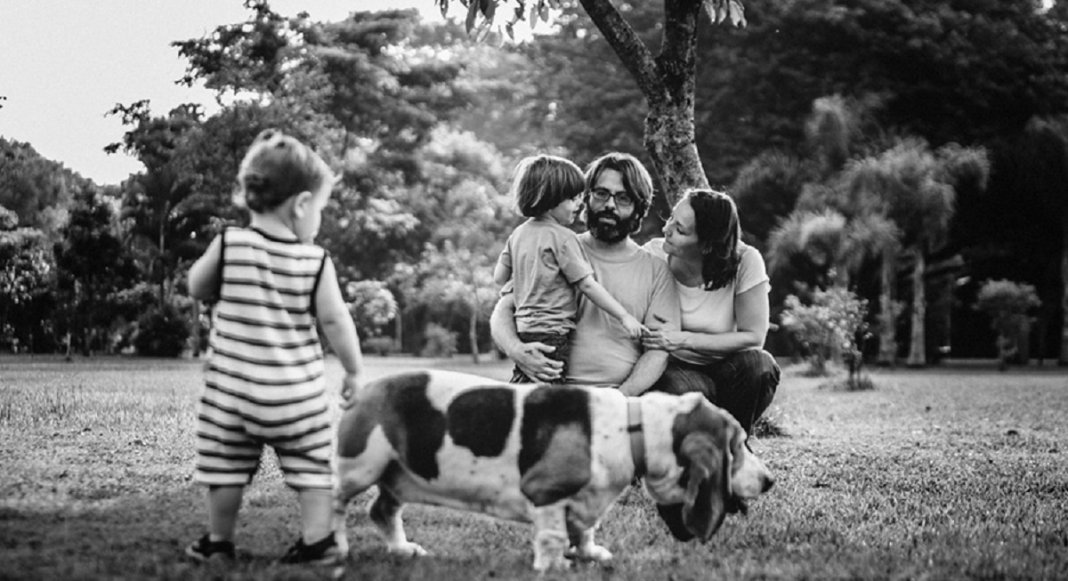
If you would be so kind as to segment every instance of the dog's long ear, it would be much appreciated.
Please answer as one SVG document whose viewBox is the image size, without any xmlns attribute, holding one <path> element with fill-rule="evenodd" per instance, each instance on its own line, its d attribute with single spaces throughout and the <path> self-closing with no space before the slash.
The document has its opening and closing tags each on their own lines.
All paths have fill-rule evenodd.
<svg viewBox="0 0 1068 581">
<path fill-rule="evenodd" d="M 680 453 L 689 460 L 689 476 L 682 509 L 683 522 L 688 530 L 702 542 L 707 542 L 718 529 L 724 520 L 727 510 L 727 501 L 730 496 L 730 456 L 727 447 L 731 444 L 727 441 L 716 442 L 710 434 L 702 432 L 693 432 L 685 437 L 680 448 Z"/>
<path fill-rule="evenodd" d="M 684 521 L 682 512 L 683 508 L 683 504 L 672 504 L 668 505 L 660 504 L 656 505 L 658 513 L 667 526 L 672 535 L 679 541 L 686 542 L 694 538 L 694 534 L 688 529 Z"/>
</svg>

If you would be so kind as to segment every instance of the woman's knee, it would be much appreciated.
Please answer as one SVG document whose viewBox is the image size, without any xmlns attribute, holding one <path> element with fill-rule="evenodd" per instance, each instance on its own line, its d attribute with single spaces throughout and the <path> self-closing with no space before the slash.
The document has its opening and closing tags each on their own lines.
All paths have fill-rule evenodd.
<svg viewBox="0 0 1068 581">
<path fill-rule="evenodd" d="M 775 358 L 768 351 L 754 349 L 738 352 L 729 357 L 728 363 L 737 381 L 753 385 L 759 385 L 774 391 L 778 384 L 781 376 L 781 370 Z"/>
<path fill-rule="evenodd" d="M 715 384 L 709 376 L 695 369 L 670 364 L 660 378 L 651 389 L 657 391 L 678 395 L 690 392 L 701 392 L 708 400 L 713 400 L 715 396 Z"/>
</svg>

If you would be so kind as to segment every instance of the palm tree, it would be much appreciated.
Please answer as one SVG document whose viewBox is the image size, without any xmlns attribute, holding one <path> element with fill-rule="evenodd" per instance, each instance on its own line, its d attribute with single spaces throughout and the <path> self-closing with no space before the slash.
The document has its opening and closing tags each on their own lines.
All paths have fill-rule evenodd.
<svg viewBox="0 0 1068 581">
<path fill-rule="evenodd" d="M 898 233 L 898 245 L 884 239 L 880 305 L 886 323 L 893 320 L 893 299 L 892 290 L 898 261 L 903 255 L 912 259 L 912 274 L 911 330 L 907 366 L 926 366 L 925 339 L 926 300 L 924 282 L 927 255 L 945 243 L 950 222 L 955 210 L 955 186 L 963 180 L 978 180 L 984 189 L 989 170 L 985 150 L 950 144 L 933 153 L 922 139 L 901 139 L 896 145 L 877 155 L 849 163 L 841 176 L 841 192 L 845 193 L 846 204 L 854 210 L 881 216 L 895 227 Z M 884 324 L 880 334 L 880 363 L 892 363 L 896 346 L 893 336 L 893 324 Z"/>
</svg>

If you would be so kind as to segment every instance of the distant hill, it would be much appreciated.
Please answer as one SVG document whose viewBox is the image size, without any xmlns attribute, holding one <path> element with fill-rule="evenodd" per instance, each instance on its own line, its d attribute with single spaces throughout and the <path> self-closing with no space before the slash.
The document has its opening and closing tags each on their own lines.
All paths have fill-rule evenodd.
<svg viewBox="0 0 1068 581">
<path fill-rule="evenodd" d="M 19 227 L 32 227 L 50 230 L 54 227 L 57 213 L 62 213 L 72 200 L 74 193 L 83 188 L 97 188 L 96 183 L 65 167 L 62 163 L 44 158 L 29 144 L 0 137 L 0 205 L 15 213 L 19 217 Z"/>
</svg>

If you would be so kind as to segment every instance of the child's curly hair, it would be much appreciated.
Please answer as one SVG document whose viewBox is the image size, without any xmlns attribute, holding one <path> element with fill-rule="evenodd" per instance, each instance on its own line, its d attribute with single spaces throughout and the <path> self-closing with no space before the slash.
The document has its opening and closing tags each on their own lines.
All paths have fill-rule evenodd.
<svg viewBox="0 0 1068 581">
<path fill-rule="evenodd" d="M 300 141 L 275 129 L 266 129 L 256 137 L 242 161 L 238 173 L 238 191 L 235 201 L 258 213 L 268 211 L 280 205 L 291 197 L 306 191 L 314 192 L 333 179 L 333 172 L 321 157 Z"/>
</svg>

